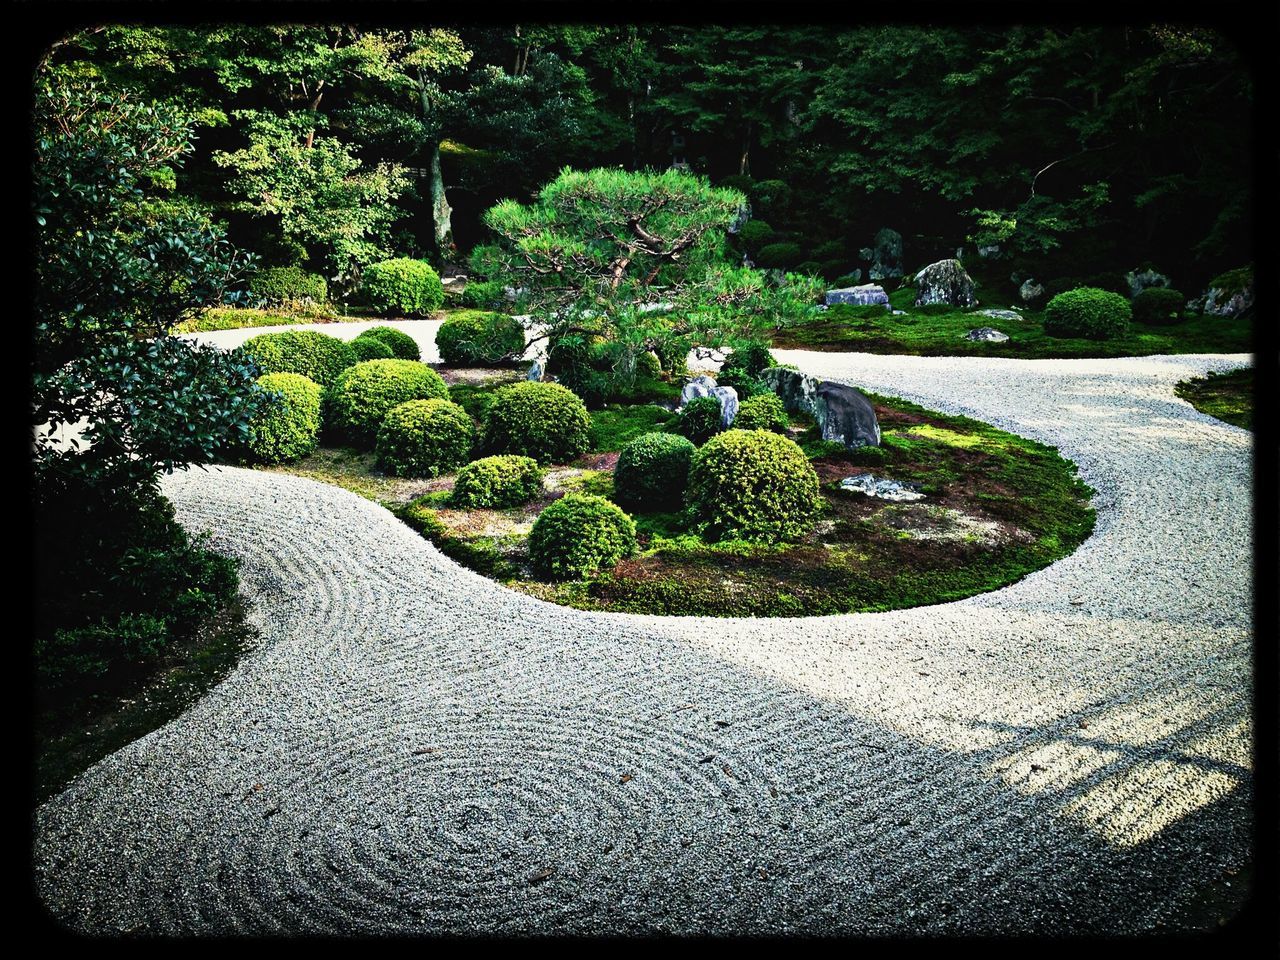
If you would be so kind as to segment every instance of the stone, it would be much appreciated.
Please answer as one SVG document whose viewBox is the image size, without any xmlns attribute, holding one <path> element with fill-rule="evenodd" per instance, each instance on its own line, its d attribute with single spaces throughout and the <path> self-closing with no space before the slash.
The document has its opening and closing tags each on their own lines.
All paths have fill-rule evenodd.
<svg viewBox="0 0 1280 960">
<path fill-rule="evenodd" d="M 710 396 L 718 384 L 711 376 L 701 375 L 689 381 L 683 386 L 680 398 L 680 407 L 684 406 L 693 399 L 705 396 Z"/>
<path fill-rule="evenodd" d="M 1195 311 L 1214 316 L 1235 317 L 1252 308 L 1254 301 L 1254 283 L 1251 277 L 1242 289 L 1230 290 L 1219 288 L 1210 288 L 1202 297 L 1188 302 L 1187 307 Z"/>
<path fill-rule="evenodd" d="M 777 366 L 761 371 L 760 378 L 783 402 L 785 409 L 792 413 L 804 413 L 816 417 L 816 399 L 818 382 L 811 376 Z"/>
<path fill-rule="evenodd" d="M 881 305 L 889 308 L 889 299 L 883 288 L 875 283 L 826 291 L 825 304 Z"/>
<path fill-rule="evenodd" d="M 870 259 L 874 260 L 868 271 L 868 278 L 872 280 L 901 277 L 903 272 L 902 267 L 903 245 L 902 237 L 897 231 L 886 227 L 878 231 L 874 239 Z"/>
<path fill-rule="evenodd" d="M 880 446 L 881 435 L 874 409 L 869 400 L 856 388 L 843 384 L 824 381 L 818 384 L 816 394 L 817 420 L 820 426 L 822 439 L 842 443 L 849 449 L 855 450 L 865 446 Z"/>
<path fill-rule="evenodd" d="M 998 258 L 1002 248 L 997 244 L 980 246 L 977 249 L 979 257 L 983 259 L 994 258 Z"/>
<path fill-rule="evenodd" d="M 1135 297 L 1144 290 L 1155 287 L 1167 288 L 1171 285 L 1168 277 L 1152 269 L 1148 269 L 1140 272 L 1134 270 L 1126 274 L 1125 278 L 1129 285 L 1131 297 Z"/>
<path fill-rule="evenodd" d="M 721 406 L 721 426 L 727 430 L 732 424 L 739 409 L 739 399 L 735 388 L 726 386 L 717 386 L 710 395 L 719 399 Z"/>
<path fill-rule="evenodd" d="M 917 293 L 914 305 L 947 304 L 954 307 L 970 308 L 978 305 L 973 282 L 957 259 L 949 259 L 931 264 L 920 271 L 915 277 Z"/>
<path fill-rule="evenodd" d="M 977 311 L 975 315 L 987 317 L 991 319 L 1013 322 L 1020 322 L 1024 320 L 1023 316 L 1015 310 L 1011 309 L 1010 310 L 990 308 Z"/>
<path fill-rule="evenodd" d="M 964 335 L 964 339 L 977 342 L 1005 342 L 1009 340 L 1009 336 L 1002 332 L 990 327 L 981 327 L 969 331 Z"/>
<path fill-rule="evenodd" d="M 920 492 L 918 484 L 900 482 L 886 478 L 878 478 L 870 474 L 859 474 L 841 480 L 839 484 L 841 489 L 861 493 L 874 498 L 896 502 L 909 502 L 923 499 L 925 495 Z"/>
<path fill-rule="evenodd" d="M 1021 284 L 1019 291 L 1019 296 L 1024 303 L 1030 303 L 1039 299 L 1044 296 L 1045 290 L 1043 285 L 1037 283 L 1032 279 L 1028 279 Z"/>
<path fill-rule="evenodd" d="M 544 372 L 542 363 L 534 359 L 529 368 L 526 377 L 527 381 L 542 381 Z"/>
<path fill-rule="evenodd" d="M 722 426 L 728 428 L 736 417 L 739 406 L 739 400 L 735 387 L 719 386 L 712 377 L 701 375 L 687 382 L 682 389 L 679 407 L 681 409 L 692 400 L 702 397 L 713 397 L 719 400 L 720 404 Z"/>
<path fill-rule="evenodd" d="M 636 307 L 637 312 L 641 313 L 662 312 L 668 312 L 675 309 L 675 304 L 671 302 L 651 302 L 641 304 Z"/>
<path fill-rule="evenodd" d="M 855 284 L 860 283 L 862 278 L 862 268 L 855 268 L 848 272 L 847 276 L 852 279 Z"/>
</svg>

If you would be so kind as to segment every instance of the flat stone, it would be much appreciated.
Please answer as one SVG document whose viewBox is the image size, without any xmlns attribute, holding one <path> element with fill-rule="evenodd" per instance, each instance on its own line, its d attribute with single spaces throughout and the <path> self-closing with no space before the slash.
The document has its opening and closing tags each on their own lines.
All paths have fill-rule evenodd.
<svg viewBox="0 0 1280 960">
<path fill-rule="evenodd" d="M 976 311 L 976 315 L 983 316 L 993 319 L 1015 322 L 1022 322 L 1024 319 L 1020 313 L 1012 309 L 1007 310 L 991 308 Z"/>
<path fill-rule="evenodd" d="M 964 339 L 971 341 L 982 342 L 1005 342 L 1010 339 L 1007 335 L 1000 331 L 990 327 L 981 327 L 969 331 L 964 335 Z"/>
<path fill-rule="evenodd" d="M 825 303 L 829 305 L 838 304 L 867 305 L 882 305 L 889 308 L 889 299 L 883 288 L 876 284 L 867 284 L 858 286 L 828 290 L 825 295 Z"/>
<path fill-rule="evenodd" d="M 841 489 L 861 493 L 874 498 L 896 502 L 909 502 L 924 499 L 925 495 L 919 491 L 918 485 L 901 482 L 887 478 L 878 478 L 871 474 L 859 474 L 841 480 L 839 484 Z"/>
</svg>

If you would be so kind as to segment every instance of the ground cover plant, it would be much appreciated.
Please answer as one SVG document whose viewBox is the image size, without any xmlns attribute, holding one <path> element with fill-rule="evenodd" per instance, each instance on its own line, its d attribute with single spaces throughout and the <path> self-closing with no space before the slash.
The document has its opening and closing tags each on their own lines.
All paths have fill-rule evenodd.
<svg viewBox="0 0 1280 960">
<path fill-rule="evenodd" d="M 1194 378 L 1178 383 L 1175 387 L 1176 394 L 1193 405 L 1200 412 L 1245 429 L 1253 429 L 1255 376 L 1252 366 L 1224 373 L 1211 372 L 1202 378 Z"/>
</svg>

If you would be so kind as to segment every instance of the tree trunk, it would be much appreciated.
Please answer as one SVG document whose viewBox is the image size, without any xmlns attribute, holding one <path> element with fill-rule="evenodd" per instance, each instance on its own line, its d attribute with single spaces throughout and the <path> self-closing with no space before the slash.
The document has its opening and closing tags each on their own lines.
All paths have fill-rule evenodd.
<svg viewBox="0 0 1280 960">
<path fill-rule="evenodd" d="M 430 189 L 433 224 L 433 237 L 441 260 L 447 260 L 452 254 L 453 239 L 451 221 L 452 209 L 447 200 L 442 174 L 439 142 L 432 145 L 430 171 Z"/>
<path fill-rule="evenodd" d="M 748 123 L 745 128 L 740 163 L 739 174 L 744 176 L 749 175 L 750 170 L 749 163 L 749 154 L 751 145 L 752 133 L 752 124 Z"/>
</svg>

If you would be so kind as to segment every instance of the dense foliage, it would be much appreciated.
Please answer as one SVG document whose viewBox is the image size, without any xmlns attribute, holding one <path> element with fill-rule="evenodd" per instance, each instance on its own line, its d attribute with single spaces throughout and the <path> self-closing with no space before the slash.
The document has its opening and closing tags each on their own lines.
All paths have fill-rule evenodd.
<svg viewBox="0 0 1280 960">
<path fill-rule="evenodd" d="M 693 443 L 684 437 L 669 433 L 651 432 L 643 434 L 630 442 L 620 452 L 614 473 L 614 488 L 616 501 L 628 509 L 649 511 L 680 508 L 687 485 L 689 468 L 696 449 Z"/>
<path fill-rule="evenodd" d="M 463 509 L 500 509 L 519 506 L 531 500 L 541 489 L 545 471 L 530 457 L 511 455 L 495 455 L 474 460 L 458 471 L 451 497 L 451 505 Z"/>
<path fill-rule="evenodd" d="M 382 340 L 362 335 L 353 339 L 348 344 L 355 362 L 360 362 L 377 359 L 394 359 L 395 356 L 390 346 Z"/>
<path fill-rule="evenodd" d="M 821 506 L 816 472 L 796 442 L 765 430 L 730 430 L 710 439 L 695 455 L 690 471 L 687 501 L 698 525 L 707 538 L 771 541 L 797 540 L 811 530 Z"/>
<path fill-rule="evenodd" d="M 390 409 L 377 432 L 375 452 L 379 467 L 394 476 L 431 477 L 451 471 L 466 461 L 475 442 L 475 427 L 465 410 L 447 399 L 409 400 Z"/>
<path fill-rule="evenodd" d="M 705 396 L 692 399 L 683 407 L 672 429 L 699 447 L 725 428 L 722 423 L 722 409 L 720 400 L 716 397 Z"/>
<path fill-rule="evenodd" d="M 250 280 L 249 285 L 252 300 L 261 305 L 271 307 L 301 303 L 306 304 L 322 304 L 328 299 L 328 288 L 324 277 L 308 272 L 297 266 L 267 267 L 256 272 Z"/>
<path fill-rule="evenodd" d="M 296 373 L 270 373 L 258 379 L 259 388 L 275 396 L 278 400 L 259 412 L 251 422 L 247 450 L 250 457 L 257 462 L 274 464 L 300 459 L 313 451 L 317 444 L 321 425 L 322 387 L 314 381 Z"/>
<path fill-rule="evenodd" d="M 526 382 L 502 391 L 489 407 L 484 420 L 483 443 L 486 452 L 494 454 L 512 454 L 530 457 L 543 464 L 568 463 L 591 448 L 591 420 L 583 401 L 567 388 L 554 383 Z"/>
<path fill-rule="evenodd" d="M 487 365 L 519 357 L 525 349 L 525 333 L 521 322 L 506 314 L 476 310 L 463 310 L 452 313 L 440 327 L 436 335 L 437 346 L 444 362 L 457 365 Z"/>
<path fill-rule="evenodd" d="M 1176 323 L 1181 319 L 1185 309 L 1186 296 L 1178 290 L 1167 288 L 1149 288 L 1139 293 L 1131 302 L 1132 316 L 1133 320 L 1146 325 L 1167 325 Z"/>
<path fill-rule="evenodd" d="M 372 264 L 362 273 L 361 294 L 367 304 L 380 311 L 408 316 L 432 314 L 442 306 L 444 295 L 440 278 L 432 266 L 424 261 L 407 258 L 397 258 Z"/>
<path fill-rule="evenodd" d="M 747 430 L 763 429 L 778 433 L 785 433 L 789 425 L 789 419 L 783 401 L 774 392 L 757 394 L 742 401 L 732 424 L 734 429 Z"/>
<path fill-rule="evenodd" d="M 530 533 L 528 543 L 530 563 L 537 574 L 553 580 L 566 580 L 586 577 L 608 568 L 635 552 L 636 545 L 634 521 L 616 505 L 601 497 L 586 494 L 570 493 L 547 506 L 538 517 Z"/>
<path fill-rule="evenodd" d="M 1079 337 L 1096 340 L 1112 339 L 1127 334 L 1132 316 L 1132 309 L 1128 300 L 1121 295 L 1096 288 L 1084 287 L 1059 294 L 1049 301 L 1045 309 L 1044 328 L 1048 335 L 1062 337 Z"/>
<path fill-rule="evenodd" d="M 362 332 L 360 336 L 378 340 L 386 344 L 391 349 L 393 357 L 416 361 L 421 359 L 421 352 L 416 340 L 402 330 L 387 326 L 375 326 Z"/>
<path fill-rule="evenodd" d="M 398 359 L 381 359 L 358 363 L 344 370 L 334 382 L 327 395 L 326 427 L 356 446 L 373 447 L 383 420 L 392 408 L 409 400 L 430 399 L 448 399 L 448 389 L 438 373 L 424 363 Z"/>
<path fill-rule="evenodd" d="M 295 373 L 306 377 L 324 386 L 331 385 L 341 372 L 357 361 L 349 344 L 335 337 L 316 331 L 303 330 L 273 332 L 260 334 L 245 341 L 242 348 L 264 373 Z"/>
</svg>

